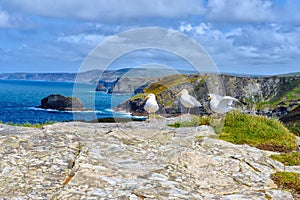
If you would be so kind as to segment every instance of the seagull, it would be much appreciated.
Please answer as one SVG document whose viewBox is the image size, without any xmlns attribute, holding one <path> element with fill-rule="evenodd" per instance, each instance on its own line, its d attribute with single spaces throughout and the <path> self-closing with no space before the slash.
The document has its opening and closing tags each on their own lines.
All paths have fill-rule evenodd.
<svg viewBox="0 0 300 200">
<path fill-rule="evenodd" d="M 221 96 L 217 94 L 208 94 L 208 99 L 210 102 L 210 107 L 213 112 L 223 114 L 235 109 L 231 106 L 234 101 L 239 102 L 240 102 L 239 100 L 233 97 L 229 96 Z"/>
<path fill-rule="evenodd" d="M 159 109 L 159 107 L 157 103 L 156 98 L 154 94 L 150 93 L 151 94 L 148 94 L 146 98 L 147 100 L 144 106 L 144 108 L 149 114 L 154 113 Z"/>
<path fill-rule="evenodd" d="M 190 108 L 197 107 L 201 107 L 202 105 L 201 103 L 192 96 L 187 93 L 189 92 L 185 89 L 184 89 L 177 95 L 181 95 L 180 97 L 180 101 L 183 106 L 187 108 L 188 108 L 188 113 L 190 112 Z"/>
</svg>

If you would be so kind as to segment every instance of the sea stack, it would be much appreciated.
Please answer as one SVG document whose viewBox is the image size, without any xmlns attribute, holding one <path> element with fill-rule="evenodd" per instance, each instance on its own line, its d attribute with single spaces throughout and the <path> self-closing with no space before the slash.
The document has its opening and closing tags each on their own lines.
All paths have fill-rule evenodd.
<svg viewBox="0 0 300 200">
<path fill-rule="evenodd" d="M 49 109 L 53 109 L 63 111 L 81 111 L 85 110 L 83 103 L 81 102 L 79 98 L 75 97 L 66 97 L 60 94 L 52 94 L 47 97 L 41 100 L 41 106 L 38 108 Z"/>
</svg>

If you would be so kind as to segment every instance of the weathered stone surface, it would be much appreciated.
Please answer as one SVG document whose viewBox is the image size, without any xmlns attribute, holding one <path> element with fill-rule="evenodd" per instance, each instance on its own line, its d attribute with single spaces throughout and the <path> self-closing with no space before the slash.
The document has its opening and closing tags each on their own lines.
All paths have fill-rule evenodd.
<svg viewBox="0 0 300 200">
<path fill-rule="evenodd" d="M 42 129 L 15 127 L 0 124 L 0 198 L 15 199 L 155 199 L 227 199 L 231 200 L 238 199 L 294 199 L 290 193 L 278 189 L 270 178 L 271 173 L 284 170 L 284 165 L 269 158 L 271 152 L 263 151 L 244 145 L 236 145 L 213 138 L 215 134 L 211 128 L 207 126 L 174 129 L 165 125 L 179 119 L 172 118 L 168 119 L 153 120 L 150 122 L 108 123 L 95 124 L 75 122 L 61 123 L 46 126 Z M 300 170 L 294 167 L 287 170 Z"/>
<path fill-rule="evenodd" d="M 52 94 L 47 97 L 41 100 L 41 104 L 40 108 L 47 109 L 52 109 L 65 111 L 66 109 L 67 111 L 74 110 L 85 110 L 83 103 L 76 97 L 66 97 L 59 94 Z"/>
</svg>

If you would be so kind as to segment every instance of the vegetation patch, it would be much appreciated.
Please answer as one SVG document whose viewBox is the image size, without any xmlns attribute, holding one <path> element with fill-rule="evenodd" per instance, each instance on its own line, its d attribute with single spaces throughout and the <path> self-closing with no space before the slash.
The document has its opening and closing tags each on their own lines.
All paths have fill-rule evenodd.
<svg viewBox="0 0 300 200">
<path fill-rule="evenodd" d="M 191 120 L 187 121 L 180 121 L 176 122 L 173 124 L 169 124 L 168 126 L 176 128 L 185 127 L 195 127 L 203 125 L 210 125 L 210 118 L 205 116 L 201 117 L 197 116 L 193 116 Z"/>
<path fill-rule="evenodd" d="M 299 194 L 300 196 L 300 173 L 286 172 L 277 172 L 273 174 L 272 173 L 271 178 L 278 186 L 283 188 L 284 189 L 290 190 L 290 191 L 298 196 Z"/>
<path fill-rule="evenodd" d="M 22 123 L 12 123 L 8 122 L 10 123 L 4 123 L 4 124 L 12 126 L 19 126 L 23 127 L 38 128 L 43 128 L 43 126 L 48 125 L 54 124 L 56 122 L 52 122 L 36 123 L 28 123 L 30 122 Z"/>
<path fill-rule="evenodd" d="M 169 87 L 179 85 L 185 83 L 191 83 L 196 81 L 198 79 L 196 78 L 191 77 L 189 78 L 188 76 L 180 74 L 175 74 L 177 75 L 172 75 L 164 77 L 160 80 L 155 82 L 155 83 L 150 84 L 148 87 L 144 89 L 144 93 L 152 93 L 156 95 L 161 93 L 168 89 Z"/>
<path fill-rule="evenodd" d="M 148 94 L 144 93 L 141 93 L 137 94 L 131 97 L 130 100 L 144 99 L 146 98 Z"/>
<path fill-rule="evenodd" d="M 295 136 L 279 121 L 275 119 L 268 118 L 264 116 L 255 116 L 234 111 L 227 114 L 225 120 L 224 126 L 221 133 L 219 138 L 236 144 L 247 144 L 265 150 L 277 151 L 282 152 L 290 152 L 297 149 L 297 140 Z"/>
<path fill-rule="evenodd" d="M 218 121 L 215 116 L 203 117 L 194 116 L 190 121 L 181 121 L 168 125 L 176 128 L 181 127 L 188 127 L 204 125 L 208 125 L 212 126 L 219 135 L 219 139 L 220 139 L 236 144 L 247 144 L 251 146 L 254 146 L 260 149 L 274 151 L 283 152 L 287 153 L 295 150 L 298 148 L 297 144 L 297 140 L 294 134 L 289 131 L 281 122 L 275 119 L 268 118 L 264 116 L 257 116 L 246 114 L 241 113 L 237 111 L 234 111 L 227 114 L 224 120 L 222 118 L 218 118 Z"/>
<path fill-rule="evenodd" d="M 291 166 L 300 165 L 300 152 L 294 152 L 286 154 L 274 155 L 270 156 L 271 158 L 283 163 L 285 165 Z"/>
</svg>

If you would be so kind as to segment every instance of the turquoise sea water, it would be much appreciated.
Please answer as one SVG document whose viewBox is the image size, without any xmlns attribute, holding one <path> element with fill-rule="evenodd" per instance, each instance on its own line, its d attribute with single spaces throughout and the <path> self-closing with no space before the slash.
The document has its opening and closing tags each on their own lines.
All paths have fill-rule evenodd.
<svg viewBox="0 0 300 200">
<path fill-rule="evenodd" d="M 65 96 L 73 96 L 74 83 L 55 82 L 33 81 L 2 80 L 0 80 L 0 120 L 4 123 L 10 122 L 15 123 L 41 123 L 51 121 L 70 121 L 75 119 L 92 120 L 95 118 L 118 117 L 129 117 L 128 113 L 113 113 L 111 109 L 112 108 L 123 101 L 129 98 L 132 95 L 113 95 L 100 92 L 95 92 L 95 85 L 83 84 L 76 85 L 77 92 L 85 107 L 94 110 L 89 112 L 77 112 L 74 119 L 74 112 L 67 112 L 51 110 L 47 110 L 36 108 L 36 107 L 40 106 L 41 99 L 53 94 L 61 94 Z"/>
</svg>

